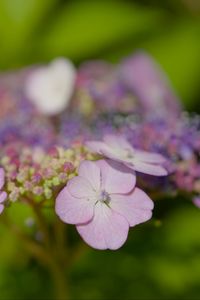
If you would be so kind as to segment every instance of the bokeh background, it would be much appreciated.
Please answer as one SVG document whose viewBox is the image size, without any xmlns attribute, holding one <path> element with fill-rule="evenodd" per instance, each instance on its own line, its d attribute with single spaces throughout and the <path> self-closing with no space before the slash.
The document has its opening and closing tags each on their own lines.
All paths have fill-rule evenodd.
<svg viewBox="0 0 200 300">
<path fill-rule="evenodd" d="M 28 0 L 0 0 L 0 71 L 16 69 L 35 63 L 46 62 L 58 56 L 68 56 L 77 66 L 85 60 L 94 59 L 105 59 L 116 63 L 122 58 L 133 53 L 137 49 L 145 49 L 158 61 L 166 72 L 188 111 L 200 112 L 200 0 L 173 0 L 101 1 Z M 135 300 L 150 300 L 157 299 L 182 300 L 187 299 L 200 300 L 200 211 L 185 199 L 163 199 L 157 203 L 153 220 L 147 224 L 141 225 L 131 231 L 128 242 L 121 250 L 115 252 L 90 250 L 78 260 L 71 273 L 71 292 L 73 300 L 112 300 L 116 299 Z M 17 240 L 0 223 L 0 300 L 53 299 L 52 287 L 48 273 L 33 260 L 28 257 Z M 11 212 L 13 218 L 24 227 L 24 217 L 27 213 L 24 208 L 16 206 Z M 77 235 L 74 228 L 70 226 L 70 234 L 73 240 Z"/>
</svg>

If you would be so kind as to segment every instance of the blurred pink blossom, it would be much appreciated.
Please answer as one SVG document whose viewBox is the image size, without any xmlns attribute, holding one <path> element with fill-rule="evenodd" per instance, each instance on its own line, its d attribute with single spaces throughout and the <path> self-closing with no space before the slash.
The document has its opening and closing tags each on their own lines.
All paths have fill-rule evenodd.
<svg viewBox="0 0 200 300">
<path fill-rule="evenodd" d="M 200 208 L 200 196 L 197 196 L 193 198 L 193 202 L 196 207 Z"/>
<path fill-rule="evenodd" d="M 7 197 L 7 193 L 6 192 L 1 190 L 4 185 L 5 181 L 5 174 L 3 168 L 0 168 L 0 215 L 4 209 L 4 204 L 3 204 Z"/>
<path fill-rule="evenodd" d="M 122 63 L 120 71 L 122 79 L 127 86 L 133 93 L 137 95 L 141 103 L 146 114 L 153 114 L 172 117 L 175 116 L 179 116 L 181 112 L 181 106 L 180 102 L 167 77 L 164 73 L 160 66 L 146 53 L 141 51 L 128 58 Z"/>
</svg>

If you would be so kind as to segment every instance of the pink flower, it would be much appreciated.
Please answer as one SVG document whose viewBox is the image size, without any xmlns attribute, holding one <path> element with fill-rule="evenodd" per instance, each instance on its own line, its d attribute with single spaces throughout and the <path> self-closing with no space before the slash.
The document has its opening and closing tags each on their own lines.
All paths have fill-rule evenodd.
<svg viewBox="0 0 200 300">
<path fill-rule="evenodd" d="M 129 228 L 150 219 L 152 215 L 153 203 L 149 197 L 141 190 L 135 187 L 136 179 L 135 173 L 125 166 L 117 162 L 109 160 L 100 160 L 95 162 L 89 161 L 83 161 L 80 165 L 78 171 L 78 176 L 71 179 L 65 188 L 61 191 L 56 200 L 56 214 L 66 223 L 75 224 L 78 231 L 87 244 L 97 249 L 118 249 L 123 245 L 127 238 Z"/>
<path fill-rule="evenodd" d="M 1 167 L 0 169 L 0 214 L 1 214 L 4 208 L 3 202 L 5 201 L 7 197 L 7 193 L 3 191 L 1 191 L 2 187 L 4 186 L 5 180 L 5 174 L 3 169 Z"/>
<path fill-rule="evenodd" d="M 90 150 L 100 154 L 106 157 L 122 163 L 128 167 L 136 171 L 152 175 L 159 176 L 163 176 L 168 174 L 167 170 L 163 166 L 164 162 L 166 162 L 165 158 L 161 155 L 157 153 L 153 153 L 135 149 L 132 146 L 124 137 L 115 135 L 105 135 L 102 141 L 91 141 L 86 143 L 86 145 Z"/>
<path fill-rule="evenodd" d="M 158 64 L 148 55 L 142 52 L 139 52 L 125 60 L 121 67 L 120 71 L 122 79 L 127 86 L 133 93 L 137 95 L 141 103 L 146 114 L 152 113 L 158 115 L 172 117 L 176 117 L 180 115 L 181 111 L 181 105 L 179 100 L 172 88 L 170 83 L 168 79 L 163 72 Z"/>
<path fill-rule="evenodd" d="M 200 208 L 200 196 L 197 196 L 193 198 L 193 202 L 196 207 Z"/>
</svg>

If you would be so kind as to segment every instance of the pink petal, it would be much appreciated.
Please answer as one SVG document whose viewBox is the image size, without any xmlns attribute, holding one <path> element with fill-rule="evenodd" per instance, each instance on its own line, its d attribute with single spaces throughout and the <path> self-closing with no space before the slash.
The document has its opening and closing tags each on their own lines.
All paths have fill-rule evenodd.
<svg viewBox="0 0 200 300">
<path fill-rule="evenodd" d="M 5 180 L 5 173 L 3 168 L 0 168 L 0 189 L 4 186 Z"/>
<path fill-rule="evenodd" d="M 126 218 L 129 223 L 130 226 L 134 226 L 140 223 L 142 223 L 148 220 L 152 217 L 152 210 L 154 206 L 154 204 L 152 200 L 141 190 L 139 188 L 135 188 L 133 192 L 127 195 L 122 195 L 118 194 L 116 195 L 112 195 L 110 205 L 112 209 L 120 214 Z"/>
<path fill-rule="evenodd" d="M 152 164 L 143 162 L 135 159 L 132 164 L 129 164 L 128 162 L 127 166 L 134 169 L 136 171 L 147 174 L 151 175 L 160 176 L 164 176 L 168 175 L 168 173 L 166 169 L 160 165 Z"/>
<path fill-rule="evenodd" d="M 119 146 L 119 140 L 117 146 L 112 144 L 113 145 L 109 145 L 103 142 L 95 141 L 90 141 L 92 142 L 87 142 L 86 145 L 90 150 L 106 157 L 120 162 L 124 162 L 124 159 L 120 157 L 120 153 L 118 153 L 117 154 L 117 149 L 118 151 L 119 152 L 121 150 L 121 151 L 125 150 L 122 148 L 122 149 Z M 114 144 L 114 141 L 113 142 Z"/>
<path fill-rule="evenodd" d="M 107 148 L 106 144 L 104 142 L 98 141 L 89 141 L 84 144 L 93 152 L 101 154 L 102 149 L 103 149 Z"/>
<path fill-rule="evenodd" d="M 92 198 L 94 195 L 94 191 L 92 186 L 88 180 L 83 177 L 79 176 L 73 177 L 75 178 L 70 179 L 67 185 L 69 193 L 73 196 L 77 198 Z"/>
<path fill-rule="evenodd" d="M 193 198 L 193 202 L 196 207 L 200 208 L 200 197 L 198 196 L 197 196 Z"/>
<path fill-rule="evenodd" d="M 118 162 L 110 160 L 100 160 L 96 162 L 99 166 L 101 170 L 102 182 L 102 188 L 107 192 L 110 194 L 115 193 L 119 193 L 121 194 L 128 193 L 134 188 L 136 183 L 136 179 L 135 172 L 133 171 L 129 168 Z"/>
<path fill-rule="evenodd" d="M 4 205 L 0 204 L 0 215 L 2 213 L 4 209 Z"/>
<path fill-rule="evenodd" d="M 118 153 L 116 147 L 115 150 L 112 148 L 106 145 L 103 147 L 102 147 L 99 153 L 103 156 L 110 159 L 120 162 L 124 163 L 126 160 L 125 161 L 123 157 L 121 157 L 121 156 L 119 152 Z M 122 150 L 123 152 L 123 149 Z"/>
<path fill-rule="evenodd" d="M 111 147 L 113 149 L 117 149 L 122 148 L 120 149 L 125 150 L 134 151 L 133 147 L 131 145 L 127 140 L 127 139 L 120 135 L 116 135 L 108 134 L 104 136 L 103 139 L 107 145 Z"/>
<path fill-rule="evenodd" d="M 4 192 L 0 192 L 0 203 L 2 203 L 6 200 L 7 196 L 7 193 L 3 191 Z"/>
<path fill-rule="evenodd" d="M 89 181 L 93 189 L 97 191 L 100 189 L 101 178 L 100 177 L 100 169 L 95 162 L 89 161 L 83 161 L 80 165 L 78 169 L 78 172 L 79 176 L 83 177 Z"/>
<path fill-rule="evenodd" d="M 95 207 L 94 217 L 88 224 L 77 225 L 77 230 L 84 240 L 87 243 L 94 248 L 99 249 L 110 249 L 115 250 L 119 248 L 123 245 L 126 240 L 128 235 L 129 225 L 125 218 L 112 210 L 106 205 L 102 203 L 98 202 Z"/>
<path fill-rule="evenodd" d="M 157 164 L 161 164 L 165 162 L 166 162 L 166 158 L 160 154 L 156 153 L 148 152 L 147 151 L 135 150 L 135 158 L 138 160 L 140 160 L 147 163 Z"/>
<path fill-rule="evenodd" d="M 172 90 L 169 82 L 159 65 L 158 65 L 148 56 L 144 53 L 136 53 L 135 55 L 129 58 L 122 64 L 121 69 L 121 75 L 124 81 L 131 91 L 133 91 L 138 97 L 143 107 L 144 113 L 151 114 L 159 114 L 171 117 L 180 115 L 181 110 L 181 106 L 179 100 L 175 94 Z"/>
<path fill-rule="evenodd" d="M 60 219 L 66 223 L 72 224 L 76 224 L 85 223 L 92 219 L 94 212 L 94 204 L 93 202 L 86 199 L 76 198 L 71 195 L 68 191 L 68 187 L 65 187 L 59 194 L 57 198 L 56 199 L 55 209 L 56 213 L 60 218 Z"/>
</svg>

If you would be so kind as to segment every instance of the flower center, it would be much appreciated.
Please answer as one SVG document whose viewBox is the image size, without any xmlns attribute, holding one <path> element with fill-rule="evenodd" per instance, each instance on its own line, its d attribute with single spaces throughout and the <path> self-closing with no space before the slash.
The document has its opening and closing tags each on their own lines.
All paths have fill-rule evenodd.
<svg viewBox="0 0 200 300">
<path fill-rule="evenodd" d="M 134 153 L 128 149 L 125 149 L 124 152 L 125 155 L 124 155 L 126 159 L 133 159 L 134 157 Z"/>
<path fill-rule="evenodd" d="M 133 154 L 131 152 L 127 151 L 126 156 L 128 158 L 132 159 L 133 158 Z"/>
<path fill-rule="evenodd" d="M 105 203 L 108 203 L 110 200 L 110 195 L 104 190 L 100 191 L 100 192 L 98 196 L 98 201 Z"/>
<path fill-rule="evenodd" d="M 116 153 L 119 158 L 123 158 L 127 160 L 127 159 L 131 159 L 130 160 L 134 158 L 134 152 L 132 151 L 129 150 L 131 149 L 117 149 L 117 152 Z"/>
</svg>

